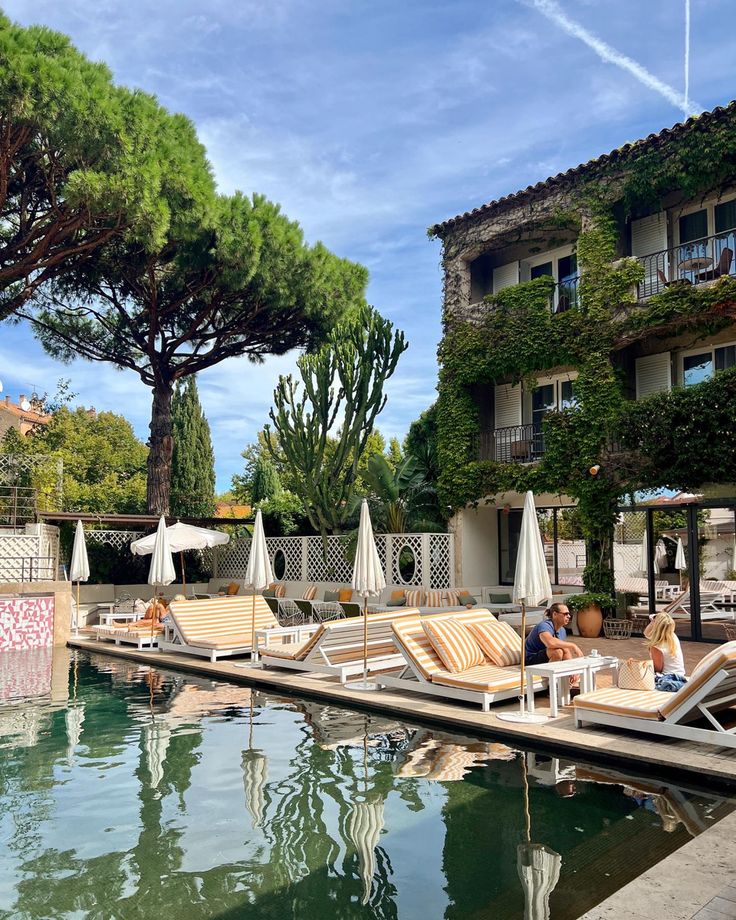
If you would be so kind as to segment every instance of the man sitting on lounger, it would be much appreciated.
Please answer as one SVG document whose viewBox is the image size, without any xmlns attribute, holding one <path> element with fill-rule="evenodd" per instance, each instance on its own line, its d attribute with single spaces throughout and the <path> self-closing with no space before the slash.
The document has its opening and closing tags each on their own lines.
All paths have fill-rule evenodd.
<svg viewBox="0 0 736 920">
<path fill-rule="evenodd" d="M 570 622 L 571 614 L 566 604 L 562 602 L 556 602 L 549 607 L 543 620 L 535 626 L 526 638 L 525 649 L 525 665 L 533 665 L 570 659 L 577 657 L 584 657 L 583 651 L 574 643 L 567 641 L 567 634 L 565 626 Z"/>
</svg>

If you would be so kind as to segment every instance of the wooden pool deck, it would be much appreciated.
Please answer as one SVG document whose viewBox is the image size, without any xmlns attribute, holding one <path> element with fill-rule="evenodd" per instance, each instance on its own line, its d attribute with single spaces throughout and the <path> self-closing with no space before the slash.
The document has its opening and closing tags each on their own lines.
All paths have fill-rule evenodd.
<svg viewBox="0 0 736 920">
<path fill-rule="evenodd" d="M 497 713 L 517 709 L 517 702 L 497 704 L 487 714 L 471 704 L 443 702 L 434 697 L 390 689 L 374 692 L 358 691 L 342 685 L 334 678 L 291 671 L 252 667 L 247 658 L 214 662 L 188 655 L 156 651 L 141 651 L 80 635 L 69 639 L 69 647 L 222 680 L 260 687 L 272 691 L 316 699 L 335 704 L 381 712 L 477 736 L 489 736 L 513 745 L 546 750 L 567 758 L 618 765 L 633 773 L 648 773 L 701 787 L 719 787 L 732 792 L 736 787 L 736 750 L 678 740 L 656 739 L 645 735 L 596 727 L 575 728 L 570 707 L 563 707 L 558 717 L 545 723 L 531 725 L 505 722 L 497 718 Z M 595 646 L 603 654 L 613 654 L 620 658 L 646 656 L 641 639 L 615 641 L 576 639 L 586 652 Z M 683 650 L 688 671 L 713 645 L 683 642 Z M 547 713 L 547 697 L 541 696 L 537 704 L 538 711 Z M 606 677 L 602 674 L 599 684 L 604 685 Z"/>
</svg>

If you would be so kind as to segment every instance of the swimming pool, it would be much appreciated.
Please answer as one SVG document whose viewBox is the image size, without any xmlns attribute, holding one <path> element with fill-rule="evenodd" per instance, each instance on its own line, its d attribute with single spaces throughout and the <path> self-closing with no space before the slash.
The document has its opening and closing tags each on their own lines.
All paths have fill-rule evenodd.
<svg viewBox="0 0 736 920">
<path fill-rule="evenodd" d="M 734 808 L 730 800 L 547 757 L 392 719 L 159 670 L 121 659 L 64 650 L 56 654 L 47 684 L 0 669 L 6 700 L 0 704 L 0 917 L 5 918 L 299 918 L 521 918 L 526 904 L 542 918 L 547 895 L 553 920 L 575 918 Z"/>
</svg>

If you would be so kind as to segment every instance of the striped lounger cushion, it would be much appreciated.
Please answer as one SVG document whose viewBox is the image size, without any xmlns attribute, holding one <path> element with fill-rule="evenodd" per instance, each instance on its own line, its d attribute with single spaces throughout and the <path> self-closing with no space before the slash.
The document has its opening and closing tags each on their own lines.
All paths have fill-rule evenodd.
<svg viewBox="0 0 736 920">
<path fill-rule="evenodd" d="M 483 652 L 468 628 L 452 619 L 434 622 L 430 617 L 421 624 L 423 629 L 446 669 L 453 673 L 460 672 L 485 663 Z"/>
<path fill-rule="evenodd" d="M 677 695 L 659 691 L 627 690 L 611 687 L 579 695 L 573 702 L 576 709 L 589 709 L 622 716 L 631 716 L 645 719 L 658 720 L 660 708 L 667 702 L 667 698 Z"/>
<path fill-rule="evenodd" d="M 299 643 L 283 643 L 269 645 L 261 649 L 262 656 L 267 657 L 276 657 L 288 660 L 299 661 L 303 661 L 307 656 L 309 652 L 316 644 L 324 631 L 324 625 L 320 624 L 307 639 Z"/>
<path fill-rule="evenodd" d="M 520 671 L 495 667 L 496 666 L 486 663 L 469 669 L 461 673 L 455 673 L 448 671 L 435 672 L 432 676 L 432 683 L 455 688 L 491 693 L 518 689 L 520 692 Z M 542 680 L 535 680 L 535 689 L 542 686 Z"/>
<path fill-rule="evenodd" d="M 485 623 L 469 623 L 467 627 L 490 662 L 499 667 L 507 667 L 521 664 L 522 642 L 520 635 L 507 623 L 496 621 Z"/>
</svg>

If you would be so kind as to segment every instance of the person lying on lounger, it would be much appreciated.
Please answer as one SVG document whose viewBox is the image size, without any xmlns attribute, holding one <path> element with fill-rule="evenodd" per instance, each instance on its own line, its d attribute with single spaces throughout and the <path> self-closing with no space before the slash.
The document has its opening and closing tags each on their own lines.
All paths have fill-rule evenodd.
<svg viewBox="0 0 736 920">
<path fill-rule="evenodd" d="M 526 638 L 525 647 L 525 664 L 530 665 L 566 660 L 578 657 L 584 657 L 584 653 L 575 643 L 567 641 L 566 625 L 570 622 L 571 614 L 566 604 L 562 602 L 556 602 L 549 607 L 545 614 L 545 618 L 535 626 Z"/>
</svg>

